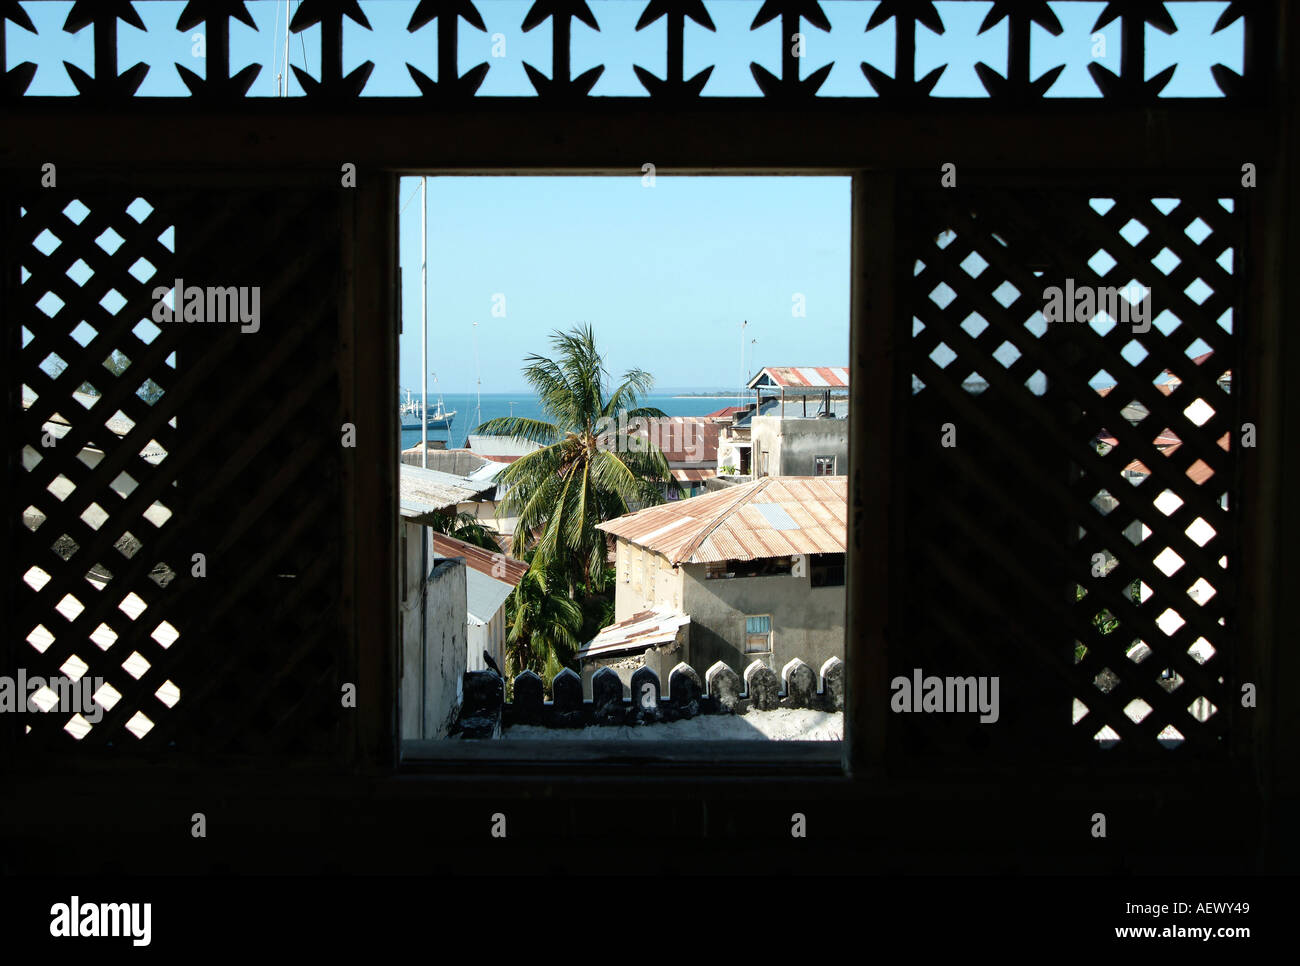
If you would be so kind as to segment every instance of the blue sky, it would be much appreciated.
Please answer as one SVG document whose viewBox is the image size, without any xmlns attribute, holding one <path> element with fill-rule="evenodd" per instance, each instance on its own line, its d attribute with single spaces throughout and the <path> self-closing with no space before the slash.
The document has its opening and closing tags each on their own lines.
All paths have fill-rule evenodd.
<svg viewBox="0 0 1300 966">
<path fill-rule="evenodd" d="M 754 31 L 749 29 L 762 0 L 708 0 L 716 33 L 687 20 L 684 64 L 687 76 L 714 64 L 705 96 L 758 96 L 748 65 L 754 61 L 776 73 L 780 65 L 780 25 L 775 20 Z M 636 63 L 663 77 L 665 22 L 662 18 L 638 33 L 634 28 L 647 0 L 588 0 L 601 31 L 573 21 L 573 74 L 603 62 L 607 68 L 591 93 L 610 96 L 645 96 L 631 66 Z M 1165 4 L 1179 29 L 1171 36 L 1146 28 L 1148 77 L 1176 62 L 1179 66 L 1164 96 L 1219 96 L 1209 69 L 1216 62 L 1241 70 L 1243 32 L 1240 20 L 1213 37 L 1210 31 L 1227 2 L 1170 2 Z M 372 96 L 415 96 L 418 92 L 406 69 L 406 62 L 434 76 L 436 21 L 411 34 L 405 29 L 418 0 L 360 0 L 374 33 L 344 21 L 344 70 L 371 59 L 376 66 L 364 94 Z M 526 61 L 549 75 L 551 24 L 549 20 L 526 33 L 519 28 L 533 0 L 475 0 L 487 28 L 485 33 L 460 22 L 460 71 L 486 61 L 492 66 L 480 94 L 502 96 L 534 94 L 522 66 Z M 892 75 L 895 26 L 891 20 L 868 33 L 862 31 L 877 3 L 854 0 L 821 0 L 833 31 L 826 33 L 804 22 L 806 48 L 802 73 L 809 74 L 832 60 L 835 64 L 820 96 L 874 96 L 858 64 L 864 60 Z M 946 33 L 941 37 L 918 26 L 918 76 L 945 62 L 949 65 L 934 92 L 935 96 L 985 96 L 973 67 L 981 60 L 1000 70 L 1005 63 L 1006 21 L 979 35 L 978 30 L 991 2 L 938 2 Z M 120 69 L 142 60 L 152 67 L 138 93 L 143 96 L 186 96 L 173 62 L 203 74 L 203 61 L 194 55 L 192 33 L 174 30 L 184 0 L 141 0 L 135 4 L 149 34 L 119 22 Z M 61 29 L 73 2 L 23 2 L 38 29 L 39 37 L 6 22 L 9 66 L 28 59 L 39 66 L 29 94 L 72 95 L 75 91 L 61 63 L 66 60 L 90 72 L 93 60 L 92 27 L 70 35 Z M 1033 26 L 1031 71 L 1035 77 L 1061 63 L 1067 66 L 1048 96 L 1091 97 L 1099 95 L 1086 69 L 1093 58 L 1092 26 L 1105 5 L 1101 2 L 1058 2 L 1050 4 L 1064 28 L 1059 38 Z M 264 66 L 250 93 L 274 97 L 283 54 L 284 3 L 277 0 L 247 0 L 258 30 L 232 22 L 232 59 L 234 70 L 253 62 Z M 316 75 L 319 69 L 319 26 L 291 37 L 289 62 Z M 1119 23 L 1105 27 L 1106 53 L 1099 62 L 1118 72 L 1120 59 Z M 492 56 L 495 33 L 505 39 L 503 56 Z M 290 79 L 290 96 L 302 95 L 296 79 Z"/>
<path fill-rule="evenodd" d="M 740 381 L 742 333 L 752 369 L 767 364 L 848 364 L 850 193 L 848 178 L 659 178 L 647 188 L 639 175 L 624 178 L 429 178 L 428 195 L 430 365 L 445 392 L 472 392 L 475 374 L 473 321 L 479 322 L 479 355 L 484 391 L 515 391 L 524 385 L 518 371 L 527 353 L 549 354 L 549 332 L 591 322 L 612 374 L 637 366 L 652 373 L 660 387 L 735 387 Z M 418 391 L 420 342 L 419 263 L 420 248 L 419 179 L 403 179 L 401 234 L 405 330 L 401 342 L 401 383 Z M 493 295 L 504 295 L 505 318 L 493 316 Z M 804 295 L 805 316 L 794 316 L 796 294 Z"/>
<path fill-rule="evenodd" d="M 430 364 L 444 392 L 471 391 L 475 374 L 474 321 L 479 321 L 478 360 L 484 391 L 519 391 L 521 361 L 528 352 L 546 352 L 549 331 L 590 321 L 615 373 L 635 365 L 652 371 L 661 387 L 734 387 L 741 369 L 741 320 L 747 320 L 748 370 L 767 364 L 844 364 L 847 360 L 849 273 L 849 183 L 844 178 L 657 178 L 653 189 L 642 186 L 639 159 L 629 159 L 629 177 L 597 179 L 543 178 L 429 179 Z M 714 64 L 705 96 L 757 96 L 749 62 L 780 72 L 780 22 L 749 30 L 760 0 L 710 0 L 715 33 L 687 21 L 685 76 Z M 635 32 L 645 0 L 589 0 L 601 32 L 574 21 L 572 74 L 606 64 L 593 95 L 645 96 L 632 64 L 665 75 L 664 19 Z M 1180 30 L 1171 37 L 1147 27 L 1147 76 L 1179 63 L 1165 97 L 1219 96 L 1209 68 L 1219 62 L 1241 71 L 1242 23 L 1210 33 L 1226 2 L 1170 2 L 1166 6 Z M 532 95 L 523 62 L 549 75 L 551 22 L 520 31 L 532 0 L 478 0 L 487 32 L 461 24 L 459 70 L 490 63 L 481 96 Z M 417 0 L 361 0 L 374 33 L 345 22 L 344 68 L 375 62 L 365 96 L 415 96 L 406 64 L 436 76 L 435 22 L 410 35 L 405 28 Z M 894 22 L 863 32 L 875 2 L 822 0 L 833 29 L 829 35 L 805 23 L 804 75 L 835 61 L 822 96 L 873 96 L 859 62 L 893 73 Z M 918 27 L 917 74 L 949 64 L 933 94 L 940 97 L 984 97 L 973 67 L 978 60 L 1004 70 L 1007 23 L 977 34 L 990 2 L 939 2 L 945 36 Z M 66 96 L 76 92 L 61 62 L 93 70 L 93 29 L 70 35 L 61 30 L 72 2 L 25 2 L 40 36 L 5 22 L 9 66 L 28 59 L 39 66 L 28 94 Z M 119 70 L 142 60 L 151 66 L 139 96 L 187 96 L 173 62 L 203 74 L 192 33 L 175 31 L 183 0 L 136 3 L 149 33 L 119 23 Z M 1065 31 L 1059 38 L 1033 26 L 1032 75 L 1066 64 L 1049 96 L 1098 97 L 1086 67 L 1094 58 L 1093 25 L 1104 3 L 1052 3 Z M 250 94 L 275 97 L 283 59 L 285 3 L 249 0 L 259 31 L 233 23 L 232 69 L 256 62 L 264 65 Z M 419 180 L 405 179 L 401 186 L 404 321 L 400 382 L 419 386 L 419 208 L 412 196 Z M 318 74 L 319 27 L 290 38 L 290 63 Z M 1104 67 L 1120 70 L 1120 30 L 1117 21 L 1105 27 Z M 505 318 L 491 314 L 496 294 L 505 295 Z M 806 317 L 791 314 L 796 293 L 805 299 Z M 288 96 L 302 95 L 296 79 L 290 79 Z"/>
</svg>

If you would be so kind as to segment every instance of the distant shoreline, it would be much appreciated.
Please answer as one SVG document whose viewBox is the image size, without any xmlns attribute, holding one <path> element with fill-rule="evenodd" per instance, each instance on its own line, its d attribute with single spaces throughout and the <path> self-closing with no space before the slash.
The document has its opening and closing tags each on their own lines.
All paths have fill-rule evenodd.
<svg viewBox="0 0 1300 966">
<path fill-rule="evenodd" d="M 680 399 L 713 398 L 728 398 L 732 399 L 745 397 L 747 394 L 733 393 L 694 393 L 692 394 L 685 394 L 673 395 L 667 398 Z"/>
</svg>

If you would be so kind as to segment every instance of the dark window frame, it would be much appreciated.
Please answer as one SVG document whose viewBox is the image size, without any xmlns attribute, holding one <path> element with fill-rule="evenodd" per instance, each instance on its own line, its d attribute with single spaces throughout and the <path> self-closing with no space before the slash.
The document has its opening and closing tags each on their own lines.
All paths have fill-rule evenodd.
<svg viewBox="0 0 1300 966">
<path fill-rule="evenodd" d="M 847 562 L 845 553 L 809 554 L 809 575 L 811 586 L 815 588 L 824 588 L 841 586 L 845 585 Z"/>
<path fill-rule="evenodd" d="M 741 560 L 731 559 L 715 563 L 706 564 L 705 580 L 722 579 L 740 579 L 758 577 L 788 577 L 793 573 L 795 566 L 795 556 L 781 556 L 783 557 L 759 558 L 751 560 Z"/>
<path fill-rule="evenodd" d="M 341 403 L 366 418 L 357 430 L 382 438 L 392 419 L 361 398 L 395 378 L 396 311 L 383 287 L 396 279 L 396 178 L 408 171 L 635 175 L 636 165 L 592 166 L 588 159 L 608 157 L 611 142 L 650 156 L 655 145 L 673 143 L 681 160 L 674 173 L 826 173 L 854 175 L 850 358 L 855 361 L 851 411 L 894 414 L 897 398 L 888 361 L 896 348 L 889 332 L 867 320 L 892 316 L 898 288 L 893 253 L 898 180 L 912 171 L 928 174 L 947 148 L 964 180 L 982 171 L 1042 182 L 1130 178 L 1135 174 L 1158 180 L 1179 157 L 1178 170 L 1210 179 L 1239 168 L 1240 157 L 1261 157 L 1261 171 L 1282 152 L 1281 120 L 1290 114 L 1271 89 L 1241 110 L 1223 111 L 1223 103 L 1161 102 L 1157 109 L 1121 101 L 1024 107 L 990 102 L 986 111 L 947 101 L 920 105 L 928 124 L 919 131 L 912 111 L 869 125 L 845 125 L 846 112 L 828 99 L 787 129 L 800 137 L 718 138 L 716 116 L 658 115 L 650 104 L 606 112 L 603 105 L 484 104 L 476 114 L 418 104 L 387 114 L 381 102 L 347 114 L 357 147 L 358 187 L 347 203 L 342 234 L 354 289 L 372 285 L 383 303 L 366 309 L 394 323 L 378 338 L 353 317 L 345 355 L 352 375 Z M 89 157 L 89 182 L 193 184 L 192 164 L 231 165 L 221 182 L 230 187 L 254 182 L 278 165 L 270 180 L 283 181 L 295 165 L 337 190 L 338 117 L 299 113 L 287 119 L 250 106 L 248 115 L 221 124 L 185 103 L 117 114 L 93 111 L 74 97 L 61 106 L 18 104 L 10 115 L 13 149 L 5 164 L 30 181 L 27 167 L 47 156 Z M 889 521 L 892 485 L 878 469 L 892 456 L 894 428 L 886 417 L 871 427 L 850 424 L 849 464 L 857 560 L 848 570 L 847 659 L 851 694 L 885 694 L 888 683 L 883 657 L 889 644 L 889 565 L 901 537 Z M 1285 333 L 1291 298 L 1263 271 L 1249 279 L 1250 306 L 1259 317 L 1244 355 L 1260 372 L 1250 401 L 1278 441 L 1245 469 L 1243 534 L 1293 533 L 1297 508 L 1276 493 L 1281 466 L 1296 457 L 1294 399 L 1285 400 L 1280 390 L 1287 353 L 1262 351 Z M 354 574 L 342 615 L 355 648 L 345 667 L 365 694 L 395 701 L 391 648 L 362 648 L 362 639 L 397 641 L 392 614 L 383 612 L 396 584 L 395 531 L 355 529 L 357 559 L 379 562 Z M 1267 601 L 1263 610 L 1242 613 L 1243 673 L 1257 675 L 1273 664 L 1296 616 L 1279 604 L 1278 577 L 1287 555 L 1267 539 L 1247 536 L 1241 585 Z M 1283 229 L 1296 215 L 1281 179 L 1262 179 L 1248 226 L 1261 265 L 1284 264 L 1290 252 Z M 885 763 L 886 707 L 876 702 L 848 708 L 845 751 L 853 773 L 870 774 Z M 358 714 L 351 761 L 368 770 L 395 774 L 400 759 L 392 721 L 383 711 Z M 352 493 L 367 517 L 395 508 L 395 468 L 356 482 Z M 739 124 L 766 117 L 773 104 L 757 102 L 725 108 L 723 116 Z M 1117 151 L 1113 139 L 1084 143 L 1075 136 L 1080 125 L 1101 120 L 1127 150 Z M 1236 730 L 1243 751 L 1267 734 L 1273 716 Z M 500 145 L 487 133 L 515 129 L 520 136 Z M 1003 126 L 1005 138 L 986 138 L 990 115 Z M 1264 46 L 1288 33 L 1266 29 L 1255 37 Z M 150 168 L 142 174 L 140 144 L 148 144 Z M 396 465 L 395 453 L 380 453 L 381 465 Z M 239 124 L 247 128 L 243 140 L 228 137 Z M 1287 41 L 1273 60 L 1285 66 Z M 174 135 L 160 141 L 154 135 L 161 127 Z M 1148 136 L 1155 117 L 1162 137 Z M 412 126 L 401 110 L 426 122 Z M 61 183 L 72 169 L 60 165 Z M 447 139 L 449 127 L 465 136 Z"/>
</svg>

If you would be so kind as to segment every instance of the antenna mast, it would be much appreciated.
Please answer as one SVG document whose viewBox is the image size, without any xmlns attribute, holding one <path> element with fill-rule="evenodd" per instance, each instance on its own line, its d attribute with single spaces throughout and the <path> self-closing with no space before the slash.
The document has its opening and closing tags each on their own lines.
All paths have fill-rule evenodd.
<svg viewBox="0 0 1300 966">
<path fill-rule="evenodd" d="M 428 381 L 427 353 L 428 349 L 427 326 L 427 228 L 426 177 L 421 177 L 421 294 L 422 390 L 420 411 L 421 431 L 421 466 L 427 469 L 428 439 L 427 407 Z"/>
<path fill-rule="evenodd" d="M 482 423 L 481 416 L 481 374 L 479 360 L 478 338 L 477 337 L 479 322 L 473 321 L 474 337 L 474 345 L 476 372 L 476 426 Z"/>
</svg>

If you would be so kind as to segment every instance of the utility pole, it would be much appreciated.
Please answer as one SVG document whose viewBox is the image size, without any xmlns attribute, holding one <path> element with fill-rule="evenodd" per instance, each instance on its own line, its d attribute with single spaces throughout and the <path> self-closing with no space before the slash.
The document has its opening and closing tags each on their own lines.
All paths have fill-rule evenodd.
<svg viewBox="0 0 1300 966">
<path fill-rule="evenodd" d="M 748 320 L 742 321 L 741 332 L 741 356 L 740 360 L 741 368 L 741 375 L 739 385 L 740 389 L 740 393 L 737 400 L 739 405 L 743 405 L 744 396 L 746 384 L 745 347 L 744 335 Z"/>
<path fill-rule="evenodd" d="M 421 177 L 421 291 L 422 387 L 420 411 L 421 429 L 421 467 L 427 469 L 428 437 L 427 412 L 428 378 L 427 353 L 428 349 L 427 326 L 427 177 Z"/>
<path fill-rule="evenodd" d="M 478 338 L 478 330 L 479 322 L 473 321 L 474 341 L 474 346 L 476 373 L 476 421 L 475 426 L 481 424 L 481 374 L 479 361 Z"/>
</svg>

